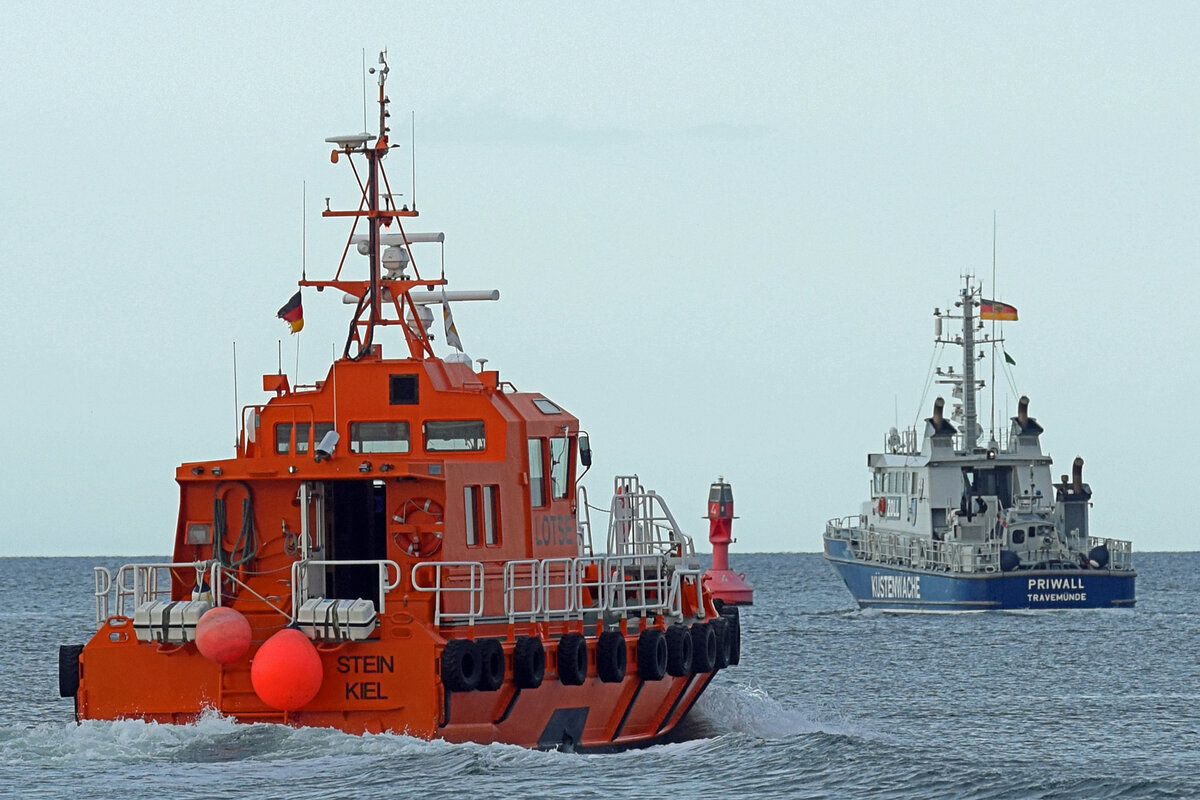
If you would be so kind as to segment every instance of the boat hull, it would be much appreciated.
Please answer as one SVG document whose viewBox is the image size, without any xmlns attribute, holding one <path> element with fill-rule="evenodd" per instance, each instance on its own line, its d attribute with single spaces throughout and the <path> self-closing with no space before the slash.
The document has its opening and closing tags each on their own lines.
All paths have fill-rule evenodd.
<svg viewBox="0 0 1200 800">
<path fill-rule="evenodd" d="M 201 656 L 194 645 L 162 645 L 140 642 L 131 633 L 128 619 L 110 618 L 79 655 L 81 679 L 75 694 L 77 720 L 137 719 L 168 724 L 185 724 L 214 711 L 239 722 L 334 728 L 353 734 L 391 732 L 454 742 L 499 742 L 534 748 L 579 751 L 648 745 L 670 734 L 688 714 L 718 671 L 642 680 L 631 657 L 624 680 L 606 683 L 596 673 L 595 662 L 581 685 L 565 685 L 549 667 L 539 687 L 519 689 L 511 678 L 511 665 L 505 669 L 508 677 L 496 690 L 448 691 L 429 667 L 438 661 L 433 637 L 416 633 L 401 646 L 389 641 L 342 642 L 319 647 L 323 678 L 318 696 L 296 711 L 279 711 L 260 700 L 251 679 L 251 664 L 262 642 L 236 662 L 222 666 Z M 626 641 L 631 656 L 636 656 L 636 636 Z"/>
<path fill-rule="evenodd" d="M 983 573 L 949 573 L 855 559 L 847 541 L 825 537 L 824 555 L 838 573 L 860 607 L 895 612 L 951 612 L 1025 609 L 1038 610 L 1134 607 L 1136 572 L 1129 570 L 1038 569 Z"/>
</svg>

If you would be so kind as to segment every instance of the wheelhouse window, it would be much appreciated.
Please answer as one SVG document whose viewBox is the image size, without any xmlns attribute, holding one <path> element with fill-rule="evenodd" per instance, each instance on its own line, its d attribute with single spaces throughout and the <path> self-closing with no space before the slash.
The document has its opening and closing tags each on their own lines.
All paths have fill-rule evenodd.
<svg viewBox="0 0 1200 800">
<path fill-rule="evenodd" d="M 533 403 L 543 414 L 552 415 L 562 413 L 562 409 L 551 401 L 545 398 L 534 398 Z"/>
<path fill-rule="evenodd" d="M 476 485 L 466 485 L 464 489 L 464 511 L 466 535 L 466 544 L 471 547 L 478 546 L 479 542 L 479 521 L 478 516 L 480 487 Z"/>
<path fill-rule="evenodd" d="M 354 453 L 407 453 L 410 449 L 410 427 L 407 421 L 396 421 L 392 422 L 362 422 L 350 423 L 350 451 Z"/>
<path fill-rule="evenodd" d="M 533 438 L 528 440 L 529 475 L 530 503 L 531 507 L 543 507 L 547 505 L 543 449 L 544 439 Z"/>
<path fill-rule="evenodd" d="M 464 489 L 464 510 L 466 534 L 466 545 L 473 547 L 480 545 L 480 532 L 485 546 L 496 546 L 500 541 L 499 485 L 466 485 Z"/>
<path fill-rule="evenodd" d="M 454 420 L 450 421 L 428 421 L 423 424 L 425 450 L 433 452 L 454 451 L 483 451 L 486 445 L 484 421 L 480 420 Z"/>
<path fill-rule="evenodd" d="M 315 427 L 314 436 L 315 442 L 319 443 L 326 433 L 334 429 L 333 424 L 326 422 L 318 423 L 314 426 L 307 422 L 301 423 L 280 423 L 275 426 L 275 453 L 280 454 L 287 454 L 293 452 L 299 455 L 307 454 L 310 449 L 310 428 Z M 292 439 L 293 427 L 295 432 L 294 452 L 292 446 Z"/>
<path fill-rule="evenodd" d="M 551 489 L 551 495 L 553 499 L 563 499 L 568 496 L 569 440 L 565 437 L 554 437 L 550 439 L 550 449 L 551 467 L 550 471 Z"/>
<path fill-rule="evenodd" d="M 483 489 L 483 517 L 484 539 L 486 545 L 494 546 L 500 542 L 499 485 L 485 485 Z"/>
</svg>

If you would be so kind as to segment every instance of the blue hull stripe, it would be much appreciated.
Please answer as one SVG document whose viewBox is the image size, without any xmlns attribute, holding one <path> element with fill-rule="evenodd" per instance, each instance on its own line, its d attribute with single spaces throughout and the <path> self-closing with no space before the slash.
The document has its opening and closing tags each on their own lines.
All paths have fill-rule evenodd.
<svg viewBox="0 0 1200 800">
<path fill-rule="evenodd" d="M 1136 573 L 1131 571 L 1051 569 L 987 573 L 951 573 L 917 569 L 853 559 L 846 541 L 826 539 L 825 556 L 841 577 L 860 607 L 899 611 L 963 611 L 1132 607 L 1135 603 L 1134 588 Z"/>
</svg>

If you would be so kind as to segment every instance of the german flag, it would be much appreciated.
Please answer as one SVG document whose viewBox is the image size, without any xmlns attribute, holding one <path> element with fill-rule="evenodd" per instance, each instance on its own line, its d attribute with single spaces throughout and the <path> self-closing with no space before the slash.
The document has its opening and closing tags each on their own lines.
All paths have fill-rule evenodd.
<svg viewBox="0 0 1200 800">
<path fill-rule="evenodd" d="M 301 297 L 300 291 L 297 291 L 287 303 L 278 310 L 277 317 L 282 319 L 290 325 L 292 334 L 298 332 L 302 329 L 304 324 Z"/>
<path fill-rule="evenodd" d="M 1018 321 L 1018 313 L 1016 308 L 1012 305 L 992 300 L 980 299 L 980 320 Z"/>
</svg>

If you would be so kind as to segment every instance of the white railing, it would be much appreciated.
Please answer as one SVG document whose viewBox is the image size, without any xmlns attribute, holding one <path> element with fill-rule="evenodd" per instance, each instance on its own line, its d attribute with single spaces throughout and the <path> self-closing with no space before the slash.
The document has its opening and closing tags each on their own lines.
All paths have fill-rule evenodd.
<svg viewBox="0 0 1200 800">
<path fill-rule="evenodd" d="M 480 562 L 418 562 L 411 569 L 411 579 L 414 590 L 434 593 L 434 625 L 440 625 L 443 621 L 465 619 L 468 624 L 474 624 L 475 619 L 484 615 L 484 568 Z M 446 609 L 446 599 L 465 598 L 466 610 Z M 423 569 L 433 571 L 434 578 L 432 586 L 421 583 L 418 576 Z"/>
<path fill-rule="evenodd" d="M 1107 546 L 1110 555 L 1109 564 L 1109 569 L 1123 571 L 1132 570 L 1132 547 L 1130 541 L 1107 538 L 1088 537 L 1088 549 L 1101 545 Z"/>
<path fill-rule="evenodd" d="M 976 543 L 937 541 L 920 535 L 871 531 L 859 527 L 859 517 L 844 517 L 828 521 L 826 530 L 829 537 L 847 541 L 855 558 L 886 564 L 893 564 L 916 568 L 954 572 L 995 572 L 1000 570 L 1000 557 L 1001 545 L 999 541 Z"/>
<path fill-rule="evenodd" d="M 300 608 L 306 600 L 310 599 L 307 589 L 306 571 L 309 567 L 376 566 L 378 570 L 378 593 L 375 599 L 377 612 L 381 615 L 385 612 L 385 599 L 387 594 L 398 587 L 402 578 L 402 571 L 399 564 L 391 560 L 326 560 L 308 559 L 293 562 L 291 569 L 291 584 L 293 588 L 290 621 L 295 621 Z M 394 569 L 395 579 L 390 581 L 390 574 Z M 219 597 L 214 600 L 219 605 Z M 300 587 L 298 592 L 294 587 Z"/>
</svg>

